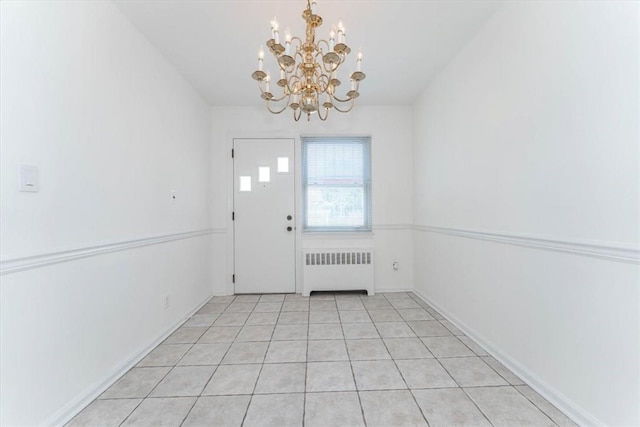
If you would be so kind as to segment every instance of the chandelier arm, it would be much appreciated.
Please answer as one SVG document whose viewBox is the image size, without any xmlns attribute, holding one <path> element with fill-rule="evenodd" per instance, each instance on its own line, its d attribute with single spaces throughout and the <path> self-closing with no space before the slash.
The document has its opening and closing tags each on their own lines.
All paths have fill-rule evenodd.
<svg viewBox="0 0 640 427">
<path fill-rule="evenodd" d="M 323 58 L 320 58 L 321 67 L 324 72 L 325 73 L 330 74 L 334 71 L 337 71 L 337 66 L 334 68 L 333 69 L 327 68 L 323 60 Z"/>
<path fill-rule="evenodd" d="M 290 79 L 292 83 L 296 83 L 300 81 L 301 80 L 301 76 L 297 74 L 292 74 L 292 77 L 291 75 Z"/>
<path fill-rule="evenodd" d="M 303 58 L 302 51 L 302 46 L 304 43 L 301 38 L 296 37 L 296 39 L 300 40 L 298 47 L 296 50 L 295 56 L 300 56 L 300 58 Z"/>
<path fill-rule="evenodd" d="M 279 98 L 277 98 L 273 97 L 273 93 L 269 92 L 267 92 L 271 94 L 272 98 L 271 97 L 268 101 L 278 102 L 280 101 L 289 95 L 290 94 L 285 93 Z M 258 86 L 261 93 L 261 95 L 266 95 L 264 94 L 268 93 L 263 90 L 261 82 L 258 82 Z"/>
<path fill-rule="evenodd" d="M 319 87 L 319 91 L 322 93 L 326 93 L 329 87 L 329 83 L 330 79 L 326 74 L 319 74 L 317 78 L 318 83 Z"/>
<path fill-rule="evenodd" d="M 354 98 L 349 97 L 345 99 L 338 98 L 335 94 L 331 96 L 333 97 L 332 98 L 341 103 L 353 102 Z"/>
<path fill-rule="evenodd" d="M 328 65 L 333 65 L 333 67 L 331 67 L 327 68 L 323 63 L 323 68 L 325 69 L 326 73 L 330 74 L 334 72 L 337 74 L 337 73 L 339 69 L 342 64 L 342 62 L 336 62 Z"/>
<path fill-rule="evenodd" d="M 263 81 L 258 81 L 258 85 L 260 92 L 261 95 L 264 95 L 265 93 L 265 91 L 263 89 L 262 84 L 263 86 Z"/>
<path fill-rule="evenodd" d="M 322 69 L 326 72 L 331 72 L 325 66 L 325 64 L 323 58 L 324 56 L 321 50 L 316 50 L 313 56 L 314 62 L 315 60 L 316 64 L 319 64 Z"/>
<path fill-rule="evenodd" d="M 353 97 L 347 97 L 346 99 L 342 99 L 338 97 L 334 94 L 333 97 L 336 101 L 338 101 L 342 103 L 352 102 L 356 99 Z M 354 90 L 357 92 L 359 88 L 359 81 L 355 81 L 355 86 L 353 87 L 353 91 Z"/>
<path fill-rule="evenodd" d="M 294 70 L 299 64 L 304 63 L 305 58 L 301 50 L 301 49 L 298 49 L 294 55 L 293 57 L 294 59 Z"/>
<path fill-rule="evenodd" d="M 348 54 L 344 53 L 340 53 L 342 54 L 339 54 L 340 60 L 336 69 L 340 66 L 346 61 Z"/>
<path fill-rule="evenodd" d="M 320 73 L 316 73 L 316 79 L 315 77 L 316 85 L 316 90 L 318 94 L 318 96 L 322 93 L 326 93 L 328 86 L 328 80 L 326 80 L 326 74 L 319 72 Z"/>
<path fill-rule="evenodd" d="M 269 101 L 274 102 L 279 102 L 286 98 L 290 96 L 290 94 L 284 93 L 283 94 L 281 97 L 277 98 L 274 97 L 274 98 L 269 99 Z"/>
<path fill-rule="evenodd" d="M 317 114 L 318 112 L 318 116 L 322 121 L 326 121 L 328 117 L 329 108 L 324 108 L 325 112 L 325 114 L 323 118 L 321 112 L 322 109 L 318 109 Z"/>
<path fill-rule="evenodd" d="M 267 100 L 264 100 L 268 103 L 269 102 L 278 102 L 289 96 L 289 98 L 291 94 L 284 93 L 280 98 L 271 98 Z M 265 95 L 266 92 L 263 90 L 262 85 L 260 80 L 258 83 L 258 86 L 261 93 L 261 95 Z M 272 96 L 274 95 L 272 94 L 271 94 Z"/>
<path fill-rule="evenodd" d="M 317 41 L 316 46 L 318 51 L 322 52 L 322 49 L 320 48 L 320 44 L 323 43 L 326 45 L 326 51 L 329 52 L 331 51 L 329 43 L 324 39 L 321 39 Z"/>
<path fill-rule="evenodd" d="M 340 109 L 337 105 L 334 104 L 334 108 L 338 111 L 342 113 L 347 113 L 351 111 L 354 107 L 355 103 L 353 98 L 351 101 L 351 104 L 348 109 L 344 110 Z"/>
<path fill-rule="evenodd" d="M 293 111 L 294 120 L 297 121 L 295 122 L 300 121 L 299 120 L 301 116 L 301 110 L 299 109 L 297 109 Z M 296 116 L 296 112 L 298 113 Z"/>
<path fill-rule="evenodd" d="M 296 41 L 298 42 L 298 50 L 301 47 L 304 42 L 300 37 L 296 36 L 293 36 L 291 40 L 291 45 L 293 45 L 293 42 Z"/>
<path fill-rule="evenodd" d="M 325 72 L 330 74 L 331 73 L 335 71 L 336 73 L 340 65 L 345 61 L 343 60 L 337 63 L 333 63 L 336 65 L 332 68 L 327 68 L 326 64 L 324 62 L 323 57 L 321 57 L 319 63 L 320 61 L 322 67 Z"/>
<path fill-rule="evenodd" d="M 294 74 L 288 79 L 286 79 L 286 89 L 290 92 L 288 93 L 293 94 L 297 92 L 293 89 L 300 80 L 299 76 Z"/>
<path fill-rule="evenodd" d="M 278 61 L 278 65 L 280 69 L 280 70 L 284 71 L 285 75 L 294 73 L 295 69 L 295 63 L 292 65 L 288 67 L 286 67 L 282 66 Z"/>
<path fill-rule="evenodd" d="M 316 61 L 317 63 L 318 59 L 318 55 L 320 58 L 321 61 L 323 57 L 323 51 L 316 45 L 314 45 L 315 48 L 313 52 L 313 57 Z"/>
<path fill-rule="evenodd" d="M 273 113 L 274 114 L 279 114 L 283 112 L 288 107 L 289 103 L 287 101 L 284 105 L 281 110 L 273 110 L 271 107 L 271 102 L 273 102 L 273 100 L 267 100 L 266 102 L 266 106 L 269 112 Z"/>
<path fill-rule="evenodd" d="M 286 68 L 281 65 L 279 61 L 276 61 L 279 69 L 283 71 L 285 71 L 285 73 L 287 72 Z"/>
</svg>

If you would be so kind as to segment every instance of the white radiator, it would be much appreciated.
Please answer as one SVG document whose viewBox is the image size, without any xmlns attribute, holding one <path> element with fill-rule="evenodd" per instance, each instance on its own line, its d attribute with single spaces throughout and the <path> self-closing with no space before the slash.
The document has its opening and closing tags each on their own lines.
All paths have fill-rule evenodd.
<svg viewBox="0 0 640 427">
<path fill-rule="evenodd" d="M 333 291 L 356 290 L 366 290 L 369 296 L 374 294 L 374 258 L 373 250 L 369 249 L 359 248 L 355 249 L 309 249 L 303 250 L 303 295 L 309 296 L 312 291 Z"/>
</svg>

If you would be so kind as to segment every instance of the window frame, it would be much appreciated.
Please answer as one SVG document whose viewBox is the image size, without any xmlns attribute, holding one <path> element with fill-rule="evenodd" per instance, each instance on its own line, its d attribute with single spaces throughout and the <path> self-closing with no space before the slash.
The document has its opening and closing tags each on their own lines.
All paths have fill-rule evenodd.
<svg viewBox="0 0 640 427">
<path fill-rule="evenodd" d="M 311 234 L 316 233 L 368 233 L 372 231 L 372 176 L 371 140 L 371 136 L 303 136 L 301 139 L 302 151 L 301 155 L 302 207 L 302 232 Z M 307 208 L 308 187 L 307 171 L 308 165 L 307 161 L 308 151 L 308 146 L 314 144 L 335 144 L 340 142 L 347 143 L 355 143 L 360 144 L 363 148 L 363 168 L 362 172 L 363 184 L 362 183 L 364 202 L 364 224 L 360 226 L 308 226 Z M 353 184 L 343 186 L 346 187 L 353 186 Z"/>
</svg>

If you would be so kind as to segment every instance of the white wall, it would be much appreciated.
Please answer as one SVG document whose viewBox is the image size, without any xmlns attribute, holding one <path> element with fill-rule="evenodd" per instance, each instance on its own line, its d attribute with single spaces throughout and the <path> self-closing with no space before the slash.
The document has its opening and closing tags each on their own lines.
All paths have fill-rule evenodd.
<svg viewBox="0 0 640 427">
<path fill-rule="evenodd" d="M 417 102 L 414 123 L 415 284 L 418 291 L 579 421 L 586 424 L 639 425 L 640 392 L 638 228 L 639 165 L 638 100 L 638 4 L 634 2 L 506 2 L 430 85 Z"/>
<path fill-rule="evenodd" d="M 213 223 L 215 229 L 225 230 L 229 224 L 232 201 L 230 197 L 232 164 L 230 156 L 231 142 L 234 137 L 296 137 L 296 151 L 300 149 L 300 135 L 370 135 L 372 139 L 372 197 L 373 243 L 376 254 L 376 264 L 375 273 L 377 290 L 410 290 L 413 282 L 412 225 L 412 191 L 411 174 L 412 116 L 410 107 L 366 107 L 357 105 L 353 111 L 345 115 L 333 111 L 327 122 L 320 122 L 315 116 L 310 123 L 306 121 L 295 122 L 290 114 L 272 115 L 263 107 L 216 107 L 212 108 L 213 132 L 212 165 L 213 177 Z M 214 251 L 225 258 L 216 258 L 214 262 L 214 284 L 216 293 L 233 293 L 230 281 L 231 273 L 225 248 L 229 247 L 230 235 L 215 234 Z M 299 246 L 323 244 L 313 237 L 313 242 L 303 237 Z M 395 272 L 392 267 L 392 261 L 399 261 L 400 269 Z M 346 239 L 343 243 L 348 244 L 350 240 Z M 331 245 L 337 244 L 333 239 Z"/>
<path fill-rule="evenodd" d="M 208 106 L 139 33 L 111 2 L 1 2 L 1 231 L 0 244 L 2 263 L 0 295 L 1 313 L 1 425 L 50 425 L 64 420 L 201 303 L 212 293 L 210 258 L 211 251 L 210 170 L 210 119 Z M 40 193 L 18 193 L 18 173 L 20 163 L 38 165 L 40 172 Z M 170 307 L 165 309 L 165 296 L 170 296 Z M 177 199 L 169 198 L 174 189 Z"/>
</svg>

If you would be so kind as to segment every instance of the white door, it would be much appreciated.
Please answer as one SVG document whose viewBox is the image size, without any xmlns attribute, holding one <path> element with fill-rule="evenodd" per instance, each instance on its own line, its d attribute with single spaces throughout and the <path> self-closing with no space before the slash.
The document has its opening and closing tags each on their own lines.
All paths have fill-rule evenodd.
<svg viewBox="0 0 640 427">
<path fill-rule="evenodd" d="M 294 152 L 294 139 L 234 139 L 234 205 L 235 293 L 295 293 L 295 251 Z"/>
</svg>

